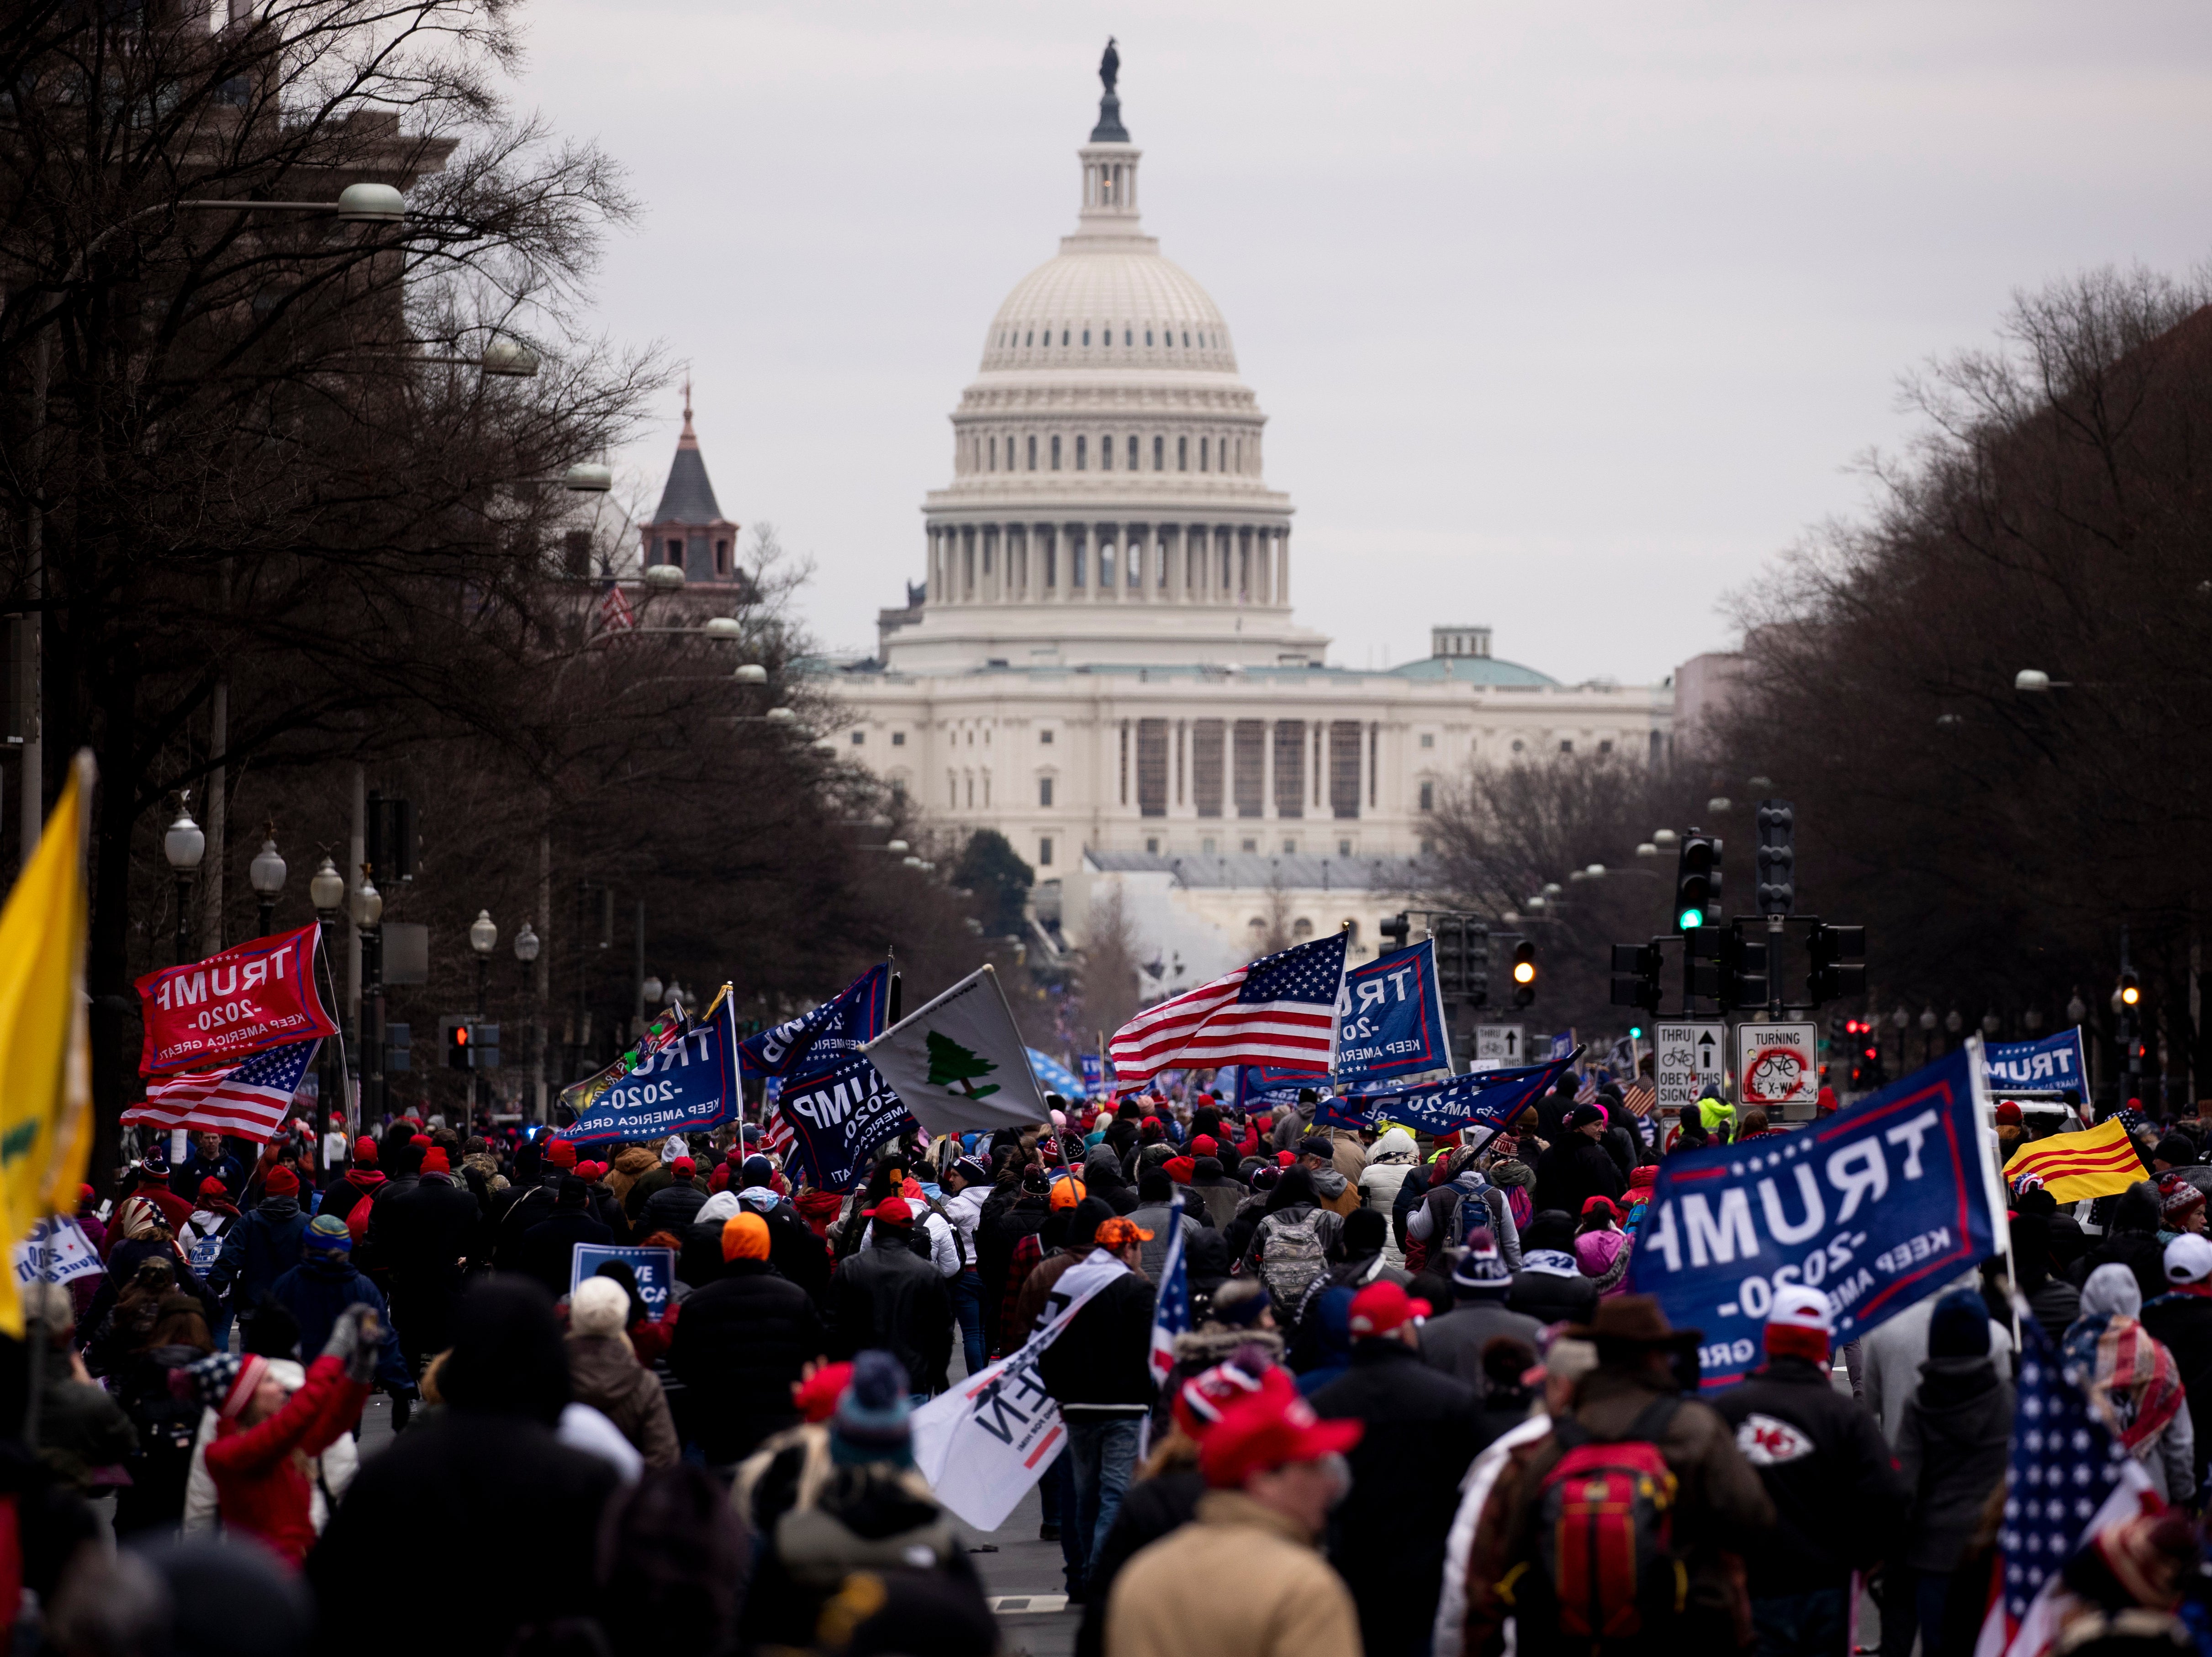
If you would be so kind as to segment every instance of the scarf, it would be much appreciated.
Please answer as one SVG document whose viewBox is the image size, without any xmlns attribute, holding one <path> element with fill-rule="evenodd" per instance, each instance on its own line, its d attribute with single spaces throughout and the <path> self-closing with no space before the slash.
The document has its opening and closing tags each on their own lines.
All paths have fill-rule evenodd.
<svg viewBox="0 0 2212 1657">
<path fill-rule="evenodd" d="M 2169 1350 L 2147 1333 L 2135 1319 L 2116 1314 L 2083 1318 L 2068 1330 L 2063 1348 L 2063 1365 L 2068 1379 L 2083 1388 L 2092 1405 L 2125 1451 L 2139 1459 L 2146 1457 L 2179 1411 L 2184 1397 L 2179 1367 Z"/>
<path fill-rule="evenodd" d="M 1573 1254 L 1565 1251 L 1551 1249 L 1534 1249 L 1523 1252 L 1522 1270 L 1545 1275 L 1573 1278 L 1580 1275 L 1578 1265 Z"/>
</svg>

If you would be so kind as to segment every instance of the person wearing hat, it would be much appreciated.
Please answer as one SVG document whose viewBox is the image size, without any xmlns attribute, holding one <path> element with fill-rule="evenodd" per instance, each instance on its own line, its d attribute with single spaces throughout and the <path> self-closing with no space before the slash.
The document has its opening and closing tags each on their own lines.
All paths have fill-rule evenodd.
<svg viewBox="0 0 2212 1657">
<path fill-rule="evenodd" d="M 1916 1616 L 1927 1651 L 1938 1650 L 1952 1575 L 1974 1542 L 1985 1508 L 2007 1479 L 2014 1407 L 2012 1383 L 1993 1361 L 1990 1318 L 1979 1292 L 1962 1286 L 1951 1289 L 1935 1301 L 1929 1325 L 1929 1355 L 1919 1386 L 1905 1405 L 1895 1442 L 1896 1460 L 1911 1502 L 1907 1522 L 1885 1569 L 1885 1602 L 1898 1607 L 1899 1642 L 1893 1644 L 1886 1626 L 1883 1648 L 1898 1653 L 1910 1651 L 1910 1620 Z"/>
<path fill-rule="evenodd" d="M 979 1373 L 986 1363 L 984 1302 L 985 1290 L 980 1269 L 979 1235 L 985 1201 L 993 1194 L 989 1168 L 973 1154 L 956 1157 L 942 1175 L 941 1187 L 946 1194 L 939 1207 L 951 1234 L 958 1267 L 946 1284 L 962 1332 L 965 1361 L 969 1374 Z"/>
<path fill-rule="evenodd" d="M 1594 1102 L 1573 1106 L 1565 1115 L 1562 1132 L 1537 1161 L 1534 1205 L 1536 1211 L 1556 1210 L 1578 1217 L 1589 1199 L 1595 1194 L 1616 1201 L 1626 1193 L 1626 1175 L 1601 1143 L 1607 1129 L 1604 1109 Z"/>
<path fill-rule="evenodd" d="M 1700 1339 L 1699 1332 L 1674 1329 L 1652 1296 L 1628 1295 L 1601 1300 L 1587 1324 L 1566 1326 L 1565 1336 L 1595 1344 L 1598 1364 L 1580 1381 L 1571 1411 L 1553 1417 L 1552 1432 L 1510 1450 L 1478 1527 L 1468 1569 L 1468 1650 L 1495 1651 L 1507 1618 L 1516 1620 L 1517 1651 L 1530 1657 L 1589 1647 L 1564 1640 L 1545 1609 L 1552 1597 L 1519 1580 L 1546 1570 L 1536 1530 L 1547 1480 L 1571 1448 L 1587 1443 L 1650 1442 L 1679 1482 L 1670 1513 L 1671 1547 L 1686 1569 L 1687 1595 L 1672 1626 L 1644 1633 L 1655 1649 L 1734 1651 L 1749 1612 L 1735 1557 L 1747 1540 L 1775 1524 L 1775 1508 L 1757 1474 L 1737 1448 L 1731 1427 L 1711 1405 L 1680 1393 L 1678 1359 Z"/>
<path fill-rule="evenodd" d="M 1332 1508 L 1346 1494 L 1350 1478 L 1344 1459 L 1364 1430 L 1358 1420 L 1322 1420 L 1305 1401 L 1277 1387 L 1224 1409 L 1200 1448 L 1200 1467 L 1207 1486 L 1192 1523 L 1137 1551 L 1115 1581 L 1106 1605 L 1105 1657 L 1182 1657 L 1190 1653 L 1238 1654 L 1238 1657 L 1332 1657 L 1361 1651 L 1359 1620 L 1350 1591 L 1317 1550 Z"/>
<path fill-rule="evenodd" d="M 233 1317 L 256 1305 L 278 1278 L 298 1265 L 309 1217 L 301 1208 L 300 1182 L 290 1168 L 280 1163 L 269 1170 L 263 1182 L 264 1196 L 258 1205 L 226 1229 L 221 1255 L 207 1274 L 208 1286 L 225 1297 Z"/>
<path fill-rule="evenodd" d="M 1349 1302 L 1350 1359 L 1347 1373 L 1311 1395 L 1312 1407 L 1323 1419 L 1362 1421 L 1365 1429 L 1349 1454 L 1352 1490 L 1329 1520 L 1328 1550 L 1330 1559 L 1352 1588 L 1365 1654 L 1425 1652 L 1443 1572 L 1445 1537 L 1457 1507 L 1459 1484 L 1476 1452 L 1480 1398 L 1474 1387 L 1420 1361 L 1420 1326 L 1431 1308 L 1394 1281 L 1377 1281 L 1360 1290 Z"/>
<path fill-rule="evenodd" d="M 324 1190 L 318 1211 L 319 1214 L 331 1214 L 348 1223 L 355 1244 L 359 1247 L 366 1235 L 373 1199 L 386 1181 L 380 1164 L 380 1153 L 376 1139 L 364 1134 L 353 1142 L 351 1161 Z"/>
<path fill-rule="evenodd" d="M 2160 1206 L 2161 1241 L 2170 1241 L 2172 1236 L 2186 1233 L 2202 1235 L 2206 1233 L 2206 1201 L 2204 1193 L 2175 1170 L 2159 1174 L 2155 1182 Z"/>
<path fill-rule="evenodd" d="M 1087 1274 L 1106 1272 L 1108 1280 L 1084 1302 L 1038 1360 L 1039 1377 L 1060 1406 L 1068 1433 L 1067 1455 L 1076 1501 L 1071 1575 L 1073 1598 L 1087 1592 L 1089 1559 L 1103 1546 L 1134 1471 L 1143 1423 L 1156 1393 L 1149 1358 L 1155 1294 L 1140 1269 L 1144 1247 L 1152 1235 L 1126 1217 L 1108 1217 L 1096 1225 L 1090 1250 L 1076 1262 Z"/>
<path fill-rule="evenodd" d="M 636 1225 L 640 1235 L 665 1229 L 681 1235 L 708 1195 L 702 1183 L 696 1179 L 696 1164 L 689 1154 L 676 1156 L 667 1163 L 669 1180 L 647 1197 L 638 1213 Z"/>
<path fill-rule="evenodd" d="M 429 1153 L 443 1148 L 410 1144 L 410 1164 L 416 1174 L 411 1189 L 388 1190 L 372 1206 L 366 1242 L 374 1253 L 374 1266 L 384 1272 L 392 1317 L 412 1371 L 417 1373 L 430 1356 L 453 1344 L 452 1315 L 468 1262 L 481 1257 L 484 1241 L 482 1211 L 475 1195 L 448 1172 L 434 1166 Z M 560 1286 L 566 1290 L 567 1273 L 564 1260 Z"/>
<path fill-rule="evenodd" d="M 342 1311 L 301 1387 L 289 1390 L 264 1357 L 216 1353 L 173 1374 L 173 1383 L 197 1396 L 217 1414 L 218 1424 L 204 1456 L 226 1530 L 253 1537 L 296 1570 L 317 1540 L 313 1518 L 313 1489 L 304 1465 L 349 1429 L 368 1393 L 380 1344 L 380 1323 L 373 1309 L 362 1304 Z"/>
<path fill-rule="evenodd" d="M 669 1367 L 689 1391 L 687 1421 L 691 1436 L 710 1467 L 730 1467 L 750 1454 L 762 1441 L 797 1423 L 792 1390 L 811 1364 L 819 1363 L 830 1343 L 812 1299 L 773 1266 L 771 1227 L 763 1216 L 746 1209 L 720 1224 L 720 1272 L 686 1296 L 669 1351 Z"/>
<path fill-rule="evenodd" d="M 352 1306 L 365 1306 L 376 1314 L 379 1332 L 374 1380 L 395 1399 L 395 1428 L 405 1425 L 405 1406 L 416 1392 L 412 1373 L 403 1353 L 397 1332 L 389 1322 L 384 1295 L 352 1263 L 353 1240 L 347 1220 L 336 1214 L 324 1212 L 311 1221 L 303 1236 L 300 1264 L 277 1279 L 269 1292 L 299 1326 L 301 1351 L 321 1350 L 343 1314 Z"/>
<path fill-rule="evenodd" d="M 1454 1266 L 1450 1280 L 1454 1295 L 1453 1309 L 1426 1320 L 1419 1329 L 1419 1352 L 1428 1365 L 1478 1389 L 1484 1385 L 1483 1352 L 1492 1340 L 1505 1337 L 1535 1345 L 1542 1326 L 1536 1319 L 1512 1309 L 1506 1304 L 1513 1281 L 1491 1232 L 1480 1227 L 1468 1235 L 1467 1247 Z"/>
<path fill-rule="evenodd" d="M 1819 1290 L 1793 1284 L 1777 1286 L 1763 1333 L 1766 1363 L 1744 1382 L 1713 1395 L 1711 1401 L 1735 1431 L 1736 1446 L 1757 1472 L 1779 1516 L 1774 1528 L 1744 1539 L 1747 1585 L 1760 1651 L 1814 1657 L 1841 1652 L 1849 1641 L 1851 1574 L 1868 1572 L 1894 1542 L 1906 1515 L 1907 1493 L 1874 1417 L 1832 1381 L 1830 1348 L 1834 1312 L 1828 1296 Z"/>
<path fill-rule="evenodd" d="M 571 1297 L 566 1346 L 575 1400 L 597 1411 L 612 1423 L 648 1468 L 675 1466 L 682 1457 L 665 1387 L 651 1369 L 643 1366 L 625 1331 L 631 1308 L 629 1291 L 613 1278 L 593 1276 L 580 1283 Z"/>
<path fill-rule="evenodd" d="M 907 1368 L 910 1393 L 920 1402 L 945 1385 L 949 1366 L 953 1311 L 945 1280 L 930 1260 L 913 1252 L 914 1209 L 905 1198 L 890 1195 L 863 1212 L 870 1225 L 862 1246 L 837 1265 L 832 1274 L 825 1310 L 830 1357 L 849 1359 L 863 1350 L 890 1350 Z"/>
<path fill-rule="evenodd" d="M 1587 1320 L 1594 1313 L 1600 1296 L 1596 1280 L 1583 1274 L 1574 1252 L 1575 1228 L 1572 1217 L 1565 1213 L 1548 1211 L 1534 1215 L 1522 1236 L 1522 1259 L 1507 1295 L 1507 1306 L 1547 1326 L 1564 1320 Z"/>
<path fill-rule="evenodd" d="M 1143 1548 L 1191 1523 L 1207 1486 L 1198 1465 L 1204 1440 L 1227 1409 L 1268 1392 L 1288 1400 L 1297 1392 L 1288 1374 L 1275 1364 L 1266 1350 L 1248 1343 L 1222 1361 L 1181 1380 L 1169 1388 L 1169 1423 L 1130 1486 L 1105 1541 L 1088 1562 L 1089 1582 L 1075 1646 L 1075 1657 L 1102 1657 L 1113 1584 L 1130 1558 Z"/>
<path fill-rule="evenodd" d="M 2192 1423 L 2209 1423 L 2193 1433 L 2194 1489 L 2201 1490 L 2212 1460 L 2212 1240 L 2190 1232 L 2167 1243 L 2163 1258 L 2167 1291 L 2144 1304 L 2140 1319 L 2142 1329 L 2170 1351 L 2180 1373 Z"/>
</svg>

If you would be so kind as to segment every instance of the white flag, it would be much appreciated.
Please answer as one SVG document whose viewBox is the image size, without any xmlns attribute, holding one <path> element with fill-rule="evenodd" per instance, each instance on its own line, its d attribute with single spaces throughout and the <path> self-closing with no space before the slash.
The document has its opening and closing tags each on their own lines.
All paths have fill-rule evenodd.
<svg viewBox="0 0 2212 1657">
<path fill-rule="evenodd" d="M 1048 1120 L 1048 1112 L 1030 1065 L 1026 1048 L 993 968 L 987 964 L 899 1023 L 861 1049 L 917 1120 L 934 1134 L 1024 1126 Z"/>
</svg>

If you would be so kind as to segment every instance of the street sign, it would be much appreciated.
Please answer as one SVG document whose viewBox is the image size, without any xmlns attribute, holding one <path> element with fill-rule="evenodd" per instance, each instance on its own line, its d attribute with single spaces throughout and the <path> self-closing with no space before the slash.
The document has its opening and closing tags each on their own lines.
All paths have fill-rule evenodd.
<svg viewBox="0 0 2212 1657">
<path fill-rule="evenodd" d="M 1815 1102 L 1820 1085 L 1817 1052 L 1817 1026 L 1810 1022 L 1741 1024 L 1736 1030 L 1736 1069 L 1739 1078 L 1740 1102 L 1746 1108 L 1757 1107 L 1773 1113 L 1792 1106 L 1808 1114 Z"/>
<path fill-rule="evenodd" d="M 1654 1031 L 1656 1111 L 1692 1109 L 1710 1083 L 1717 1089 L 1723 1084 L 1727 1051 L 1725 1023 L 1718 1021 L 1656 1023 Z"/>
<path fill-rule="evenodd" d="M 1516 1065 L 1526 1062 L 1526 1026 L 1516 1023 L 1485 1023 L 1475 1026 L 1475 1059 L 1481 1060 L 1494 1060 L 1504 1065 Z"/>
</svg>

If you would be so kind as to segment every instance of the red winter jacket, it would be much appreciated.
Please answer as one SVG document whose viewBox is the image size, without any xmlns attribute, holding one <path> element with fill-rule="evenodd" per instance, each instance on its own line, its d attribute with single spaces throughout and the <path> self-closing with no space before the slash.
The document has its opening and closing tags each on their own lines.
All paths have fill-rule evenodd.
<svg viewBox="0 0 2212 1657">
<path fill-rule="evenodd" d="M 242 1427 L 234 1417 L 224 1417 L 206 1452 L 206 1466 L 216 1488 L 220 1515 L 225 1526 L 250 1533 L 298 1568 L 317 1539 L 312 1521 L 312 1484 L 293 1453 L 316 1457 L 349 1428 L 367 1399 L 370 1386 L 347 1379 L 341 1359 L 325 1355 L 311 1365 L 305 1382 L 276 1414 L 252 1426 Z"/>
</svg>

